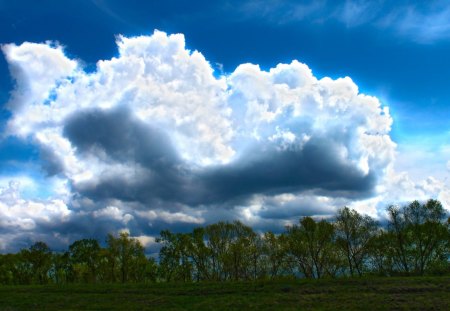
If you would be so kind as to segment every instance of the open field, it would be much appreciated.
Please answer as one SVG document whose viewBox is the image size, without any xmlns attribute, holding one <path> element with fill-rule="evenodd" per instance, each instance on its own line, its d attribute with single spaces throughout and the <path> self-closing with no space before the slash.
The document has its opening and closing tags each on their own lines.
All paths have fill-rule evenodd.
<svg viewBox="0 0 450 311">
<path fill-rule="evenodd" d="M 335 310 L 450 310 L 450 277 L 440 277 L 404 278 L 374 278 L 323 280 L 317 281 L 303 280 L 269 281 L 229 283 L 201 283 L 185 284 L 179 283 L 109 285 L 60 285 L 32 286 L 0 286 L 0 310 L 147 310 L 246 310 L 250 309 L 265 310 L 283 309 L 292 310 L 304 309 Z"/>
</svg>

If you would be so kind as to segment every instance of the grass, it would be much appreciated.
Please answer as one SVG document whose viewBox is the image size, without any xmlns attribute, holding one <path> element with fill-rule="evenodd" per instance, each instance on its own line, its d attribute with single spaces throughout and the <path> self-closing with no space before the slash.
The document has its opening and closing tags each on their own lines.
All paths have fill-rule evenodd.
<svg viewBox="0 0 450 311">
<path fill-rule="evenodd" d="M 154 284 L 108 284 L 86 285 L 82 284 L 31 286 L 0 286 L 0 310 L 251 310 L 403 310 L 450 310 L 450 277 L 405 277 L 403 278 L 373 278 L 322 280 L 317 281 L 311 280 L 263 281 L 258 282 L 169 284 L 164 283 Z"/>
</svg>

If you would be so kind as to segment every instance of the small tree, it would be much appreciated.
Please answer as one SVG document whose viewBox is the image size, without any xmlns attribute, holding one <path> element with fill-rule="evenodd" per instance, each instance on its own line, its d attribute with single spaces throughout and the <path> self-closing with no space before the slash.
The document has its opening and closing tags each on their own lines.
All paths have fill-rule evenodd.
<svg viewBox="0 0 450 311">
<path fill-rule="evenodd" d="M 99 264 L 98 259 L 99 261 L 100 246 L 97 240 L 93 239 L 84 239 L 73 242 L 69 247 L 69 251 L 70 257 L 72 264 L 77 265 L 78 269 L 84 271 L 81 276 L 84 282 L 96 282 L 97 278 L 97 269 Z"/>
<path fill-rule="evenodd" d="M 389 232 L 393 235 L 394 260 L 398 263 L 399 271 L 408 274 L 412 273 L 423 275 L 431 265 L 435 265 L 439 263 L 447 262 L 450 254 L 447 246 L 448 240 L 448 227 L 443 221 L 445 214 L 444 210 L 440 202 L 435 200 L 429 200 L 425 204 L 415 201 L 401 208 L 391 206 L 388 208 L 389 222 Z"/>
<path fill-rule="evenodd" d="M 356 270 L 359 276 L 362 276 L 364 265 L 369 252 L 369 243 L 376 233 L 378 226 L 376 222 L 369 216 L 361 215 L 356 211 L 346 207 L 338 211 L 335 223 L 337 238 L 336 242 L 346 256 L 350 275 L 353 276 Z"/>
<path fill-rule="evenodd" d="M 269 231 L 264 234 L 263 243 L 263 252 L 267 268 L 266 269 L 268 273 L 270 278 L 275 278 L 283 272 L 283 269 L 287 255 L 287 239 L 285 234 L 276 235 L 272 232 Z"/>
<path fill-rule="evenodd" d="M 107 241 L 108 246 L 108 250 L 111 256 L 110 258 L 112 266 L 111 267 L 112 270 L 118 269 L 120 277 L 121 282 L 125 283 L 129 281 L 136 281 L 133 279 L 129 280 L 130 272 L 136 264 L 144 258 L 145 260 L 144 248 L 138 240 L 134 238 L 131 238 L 127 232 L 121 232 L 118 237 L 113 236 L 112 234 L 108 234 Z"/>
<path fill-rule="evenodd" d="M 333 225 L 324 220 L 317 222 L 312 217 L 305 217 L 300 220 L 299 225 L 295 225 L 287 228 L 289 240 L 289 250 L 298 263 L 299 270 L 306 278 L 321 278 L 326 275 L 331 276 L 335 276 L 340 266 L 338 252 L 335 246 L 335 231 Z"/>
<path fill-rule="evenodd" d="M 40 241 L 35 243 L 30 247 L 28 251 L 24 251 L 23 255 L 26 261 L 29 263 L 33 277 L 34 281 L 40 284 L 44 284 L 48 282 L 48 273 L 51 267 L 51 251 L 47 244 Z"/>
</svg>

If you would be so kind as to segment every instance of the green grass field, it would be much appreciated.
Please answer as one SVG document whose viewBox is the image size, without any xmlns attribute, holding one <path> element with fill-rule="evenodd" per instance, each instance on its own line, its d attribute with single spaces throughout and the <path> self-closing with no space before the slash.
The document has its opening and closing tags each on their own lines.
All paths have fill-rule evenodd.
<svg viewBox="0 0 450 311">
<path fill-rule="evenodd" d="M 450 277 L 440 277 L 408 278 L 375 278 L 324 280 L 317 281 L 299 280 L 255 282 L 223 283 L 164 284 L 88 285 L 4 286 L 0 287 L 0 310 L 247 310 L 251 309 L 256 310 L 370 310 L 450 310 Z"/>
</svg>

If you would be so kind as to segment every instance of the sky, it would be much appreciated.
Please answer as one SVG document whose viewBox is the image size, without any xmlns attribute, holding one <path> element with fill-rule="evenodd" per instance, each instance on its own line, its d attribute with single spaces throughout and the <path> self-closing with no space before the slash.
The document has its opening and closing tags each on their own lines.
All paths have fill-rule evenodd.
<svg viewBox="0 0 450 311">
<path fill-rule="evenodd" d="M 141 241 L 150 253 L 158 248 L 154 240 L 162 229 L 184 232 L 219 221 L 239 220 L 259 231 L 280 231 L 304 216 L 330 219 L 341 207 L 348 206 L 382 221 L 386 218 L 386 207 L 392 204 L 402 205 L 414 200 L 438 199 L 450 212 L 450 92 L 448 75 L 450 71 L 450 5 L 447 1 L 279 1 L 275 0 L 209 1 L 68 0 L 0 1 L 0 252 L 12 252 L 41 240 L 60 251 L 79 238 L 96 238 L 102 242 L 107 234 L 126 231 Z"/>
</svg>

